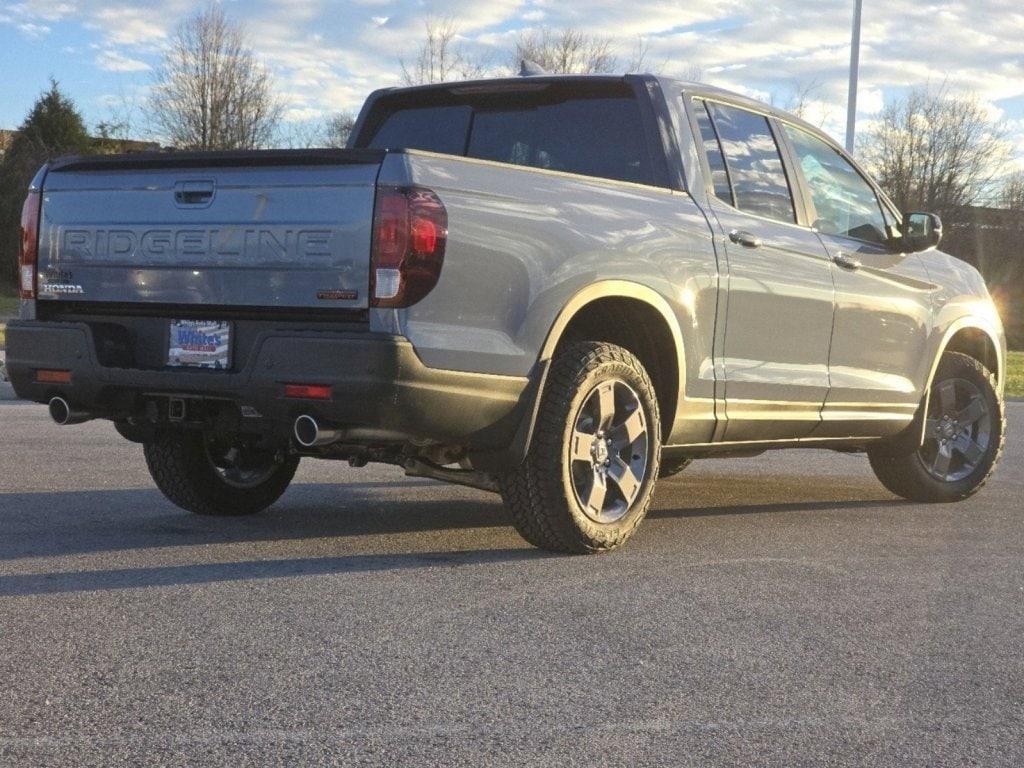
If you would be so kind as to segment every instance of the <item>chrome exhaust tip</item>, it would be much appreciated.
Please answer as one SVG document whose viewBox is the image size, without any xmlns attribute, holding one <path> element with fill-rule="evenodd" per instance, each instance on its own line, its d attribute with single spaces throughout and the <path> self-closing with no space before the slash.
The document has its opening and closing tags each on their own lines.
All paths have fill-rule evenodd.
<svg viewBox="0 0 1024 768">
<path fill-rule="evenodd" d="M 49 402 L 48 407 L 49 415 L 56 424 L 63 426 L 78 424 L 91 420 L 93 418 L 88 412 L 72 408 L 64 398 L 55 395 Z"/>
<path fill-rule="evenodd" d="M 303 414 L 296 418 L 293 428 L 294 435 L 297 443 L 306 448 L 320 447 L 336 442 L 341 436 L 341 431 L 336 429 L 322 427 L 313 416 Z"/>
</svg>

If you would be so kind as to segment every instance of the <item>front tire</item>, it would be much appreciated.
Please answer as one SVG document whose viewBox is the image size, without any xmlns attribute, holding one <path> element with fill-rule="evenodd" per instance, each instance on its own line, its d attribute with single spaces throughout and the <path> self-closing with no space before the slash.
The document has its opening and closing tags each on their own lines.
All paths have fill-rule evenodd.
<svg viewBox="0 0 1024 768">
<path fill-rule="evenodd" d="M 613 550 L 627 541 L 646 514 L 658 473 L 660 446 L 660 419 L 657 399 L 649 376 L 640 361 L 626 349 L 609 343 L 577 342 L 555 355 L 544 390 L 532 445 L 523 464 L 500 478 L 501 493 L 518 531 L 529 543 L 544 549 L 572 553 L 595 553 Z"/>
<path fill-rule="evenodd" d="M 283 456 L 249 447 L 226 444 L 200 432 L 168 431 L 157 435 L 154 439 L 144 444 L 144 453 L 149 471 L 158 488 L 172 503 L 192 513 L 209 516 L 239 516 L 257 513 L 273 504 L 286 490 L 298 468 L 299 458 Z"/>
<path fill-rule="evenodd" d="M 869 460 L 877 477 L 888 490 L 911 501 L 924 502 L 953 502 L 968 498 L 979 490 L 993 473 L 1003 450 L 1005 435 L 1005 407 L 998 394 L 994 377 L 978 360 L 960 353 L 947 353 L 939 364 L 930 393 L 927 412 L 924 416 L 924 440 L 920 442 L 920 424 L 892 442 L 869 451 Z"/>
</svg>

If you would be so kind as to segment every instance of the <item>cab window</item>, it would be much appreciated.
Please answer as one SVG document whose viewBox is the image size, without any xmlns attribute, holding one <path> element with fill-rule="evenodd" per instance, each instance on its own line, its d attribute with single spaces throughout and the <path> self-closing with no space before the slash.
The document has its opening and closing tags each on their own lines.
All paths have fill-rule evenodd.
<svg viewBox="0 0 1024 768">
<path fill-rule="evenodd" d="M 702 100 L 694 99 L 694 110 L 699 129 L 704 152 L 710 172 L 710 178 L 715 196 L 731 205 L 735 205 L 730 182 L 724 159 L 718 139 L 711 122 L 706 103 Z"/>
<path fill-rule="evenodd" d="M 791 223 L 795 222 L 795 211 L 780 152 L 767 118 L 762 115 L 739 108 L 708 101 L 707 105 L 721 148 L 732 189 L 735 207 L 743 211 L 780 221 Z"/>
<path fill-rule="evenodd" d="M 794 149 L 810 194 L 815 211 L 814 226 L 824 234 L 851 238 L 877 244 L 886 244 L 889 240 L 886 221 L 878 198 L 873 188 L 843 155 L 825 142 L 797 128 L 784 124 L 784 130 Z"/>
</svg>

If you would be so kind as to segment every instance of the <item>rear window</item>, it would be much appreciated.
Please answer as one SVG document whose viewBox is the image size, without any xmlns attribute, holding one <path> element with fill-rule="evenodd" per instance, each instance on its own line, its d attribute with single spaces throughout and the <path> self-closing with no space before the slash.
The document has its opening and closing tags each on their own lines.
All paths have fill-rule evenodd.
<svg viewBox="0 0 1024 768">
<path fill-rule="evenodd" d="M 376 148 L 398 148 L 417 149 L 446 154 L 463 154 L 472 110 L 467 104 L 404 109 L 392 112 L 380 125 L 368 147 Z"/>
<path fill-rule="evenodd" d="M 538 93 L 488 94 L 465 98 L 443 92 L 430 94 L 433 104 L 421 107 L 398 95 L 390 107 L 383 98 L 378 115 L 372 114 L 356 146 L 383 149 L 420 149 L 500 162 L 637 183 L 654 184 L 639 105 L 627 86 L 605 86 L 602 93 L 587 93 L 578 85 L 570 95 L 565 88 L 550 88 Z M 453 103 L 437 105 L 439 97 Z"/>
</svg>

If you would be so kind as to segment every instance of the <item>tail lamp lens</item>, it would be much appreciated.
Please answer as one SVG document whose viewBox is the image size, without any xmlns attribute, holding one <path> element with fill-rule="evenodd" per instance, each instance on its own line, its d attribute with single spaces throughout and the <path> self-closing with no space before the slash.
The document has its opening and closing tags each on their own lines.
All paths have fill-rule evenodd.
<svg viewBox="0 0 1024 768">
<path fill-rule="evenodd" d="M 447 235 L 447 213 L 439 198 L 429 190 L 417 188 L 379 187 L 377 195 L 374 222 L 371 275 L 372 306 L 392 308 L 409 306 L 419 301 L 431 291 L 438 281 L 442 267 Z"/>
<path fill-rule="evenodd" d="M 296 384 L 286 384 L 284 389 L 286 398 L 300 399 L 329 400 L 332 398 L 332 386 L 324 385 Z"/>
<path fill-rule="evenodd" d="M 36 382 L 41 383 L 70 384 L 72 380 L 71 370 L 38 369 L 35 374 L 35 378 Z"/>
<path fill-rule="evenodd" d="M 22 210 L 20 228 L 19 268 L 20 282 L 20 295 L 22 299 L 32 299 L 36 297 L 36 278 L 38 258 L 39 229 L 41 198 L 41 194 L 37 191 L 32 191 L 27 194 Z"/>
</svg>

